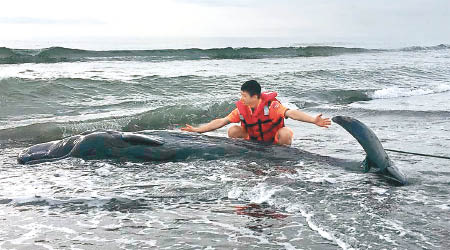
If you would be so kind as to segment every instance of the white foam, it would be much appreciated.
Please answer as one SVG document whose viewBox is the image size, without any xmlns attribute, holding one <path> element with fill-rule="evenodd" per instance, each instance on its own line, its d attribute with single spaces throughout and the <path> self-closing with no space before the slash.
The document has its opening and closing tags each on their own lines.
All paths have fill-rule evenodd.
<svg viewBox="0 0 450 250">
<path fill-rule="evenodd" d="M 198 223 L 203 223 L 216 226 L 229 231 L 233 232 L 237 232 L 242 235 L 246 237 L 253 238 L 259 241 L 260 244 L 269 244 L 269 240 L 265 237 L 264 238 L 264 234 L 257 234 L 252 230 L 245 227 L 234 226 L 233 224 L 222 223 L 217 221 L 208 219 L 206 216 L 202 216 L 203 218 L 195 221 Z M 228 234 L 229 236 L 230 238 L 230 234 Z"/>
<path fill-rule="evenodd" d="M 133 245 L 134 246 L 138 245 L 139 243 L 144 244 L 147 246 L 154 247 L 156 246 L 157 241 L 155 240 L 138 240 L 127 238 L 121 238 L 114 241 L 118 242 L 117 243 Z"/>
<path fill-rule="evenodd" d="M 24 244 L 25 242 L 36 238 L 38 234 L 45 234 L 45 232 L 53 232 L 55 231 L 68 234 L 77 234 L 77 232 L 69 228 L 65 227 L 60 227 L 35 223 L 32 223 L 25 226 L 19 226 L 22 228 L 26 230 L 30 230 L 28 232 L 23 234 L 18 238 L 10 240 L 8 241 L 11 243 L 17 245 Z"/>
<path fill-rule="evenodd" d="M 25 196 L 19 196 L 11 198 L 13 200 L 13 204 L 17 205 L 21 205 L 29 203 L 38 202 L 45 202 L 50 204 L 51 205 L 55 205 L 57 202 L 58 201 L 54 199 L 49 197 L 45 197 L 38 195 L 27 195 Z"/>
<path fill-rule="evenodd" d="M 378 187 L 371 187 L 372 192 L 375 193 L 380 194 L 384 194 L 389 190 L 387 189 L 386 189 Z"/>
<path fill-rule="evenodd" d="M 112 175 L 111 174 L 111 166 L 105 166 L 95 170 L 95 173 L 100 176 L 104 177 Z"/>
<path fill-rule="evenodd" d="M 316 224 L 313 219 L 314 213 L 308 213 L 305 209 L 298 205 L 287 206 L 286 211 L 291 212 L 296 211 L 300 211 L 302 216 L 304 217 L 307 223 L 308 227 L 312 230 L 318 232 L 321 237 L 325 239 L 333 242 L 339 246 L 341 248 L 347 250 L 353 249 L 350 245 L 345 242 L 337 237 L 332 233 L 328 232 L 323 228 Z"/>
<path fill-rule="evenodd" d="M 393 98 L 402 97 L 419 96 L 431 94 L 441 93 L 450 91 L 450 85 L 446 84 L 437 84 L 439 85 L 430 86 L 422 88 L 407 89 L 407 88 L 392 87 L 381 89 L 382 90 L 377 90 L 373 93 L 369 95 L 371 98 L 376 99 L 389 99 Z"/>
<path fill-rule="evenodd" d="M 374 98 L 371 102 L 356 102 L 348 105 L 353 108 L 372 110 L 386 110 L 419 111 L 446 111 L 450 110 L 450 102 L 448 102 L 450 94 L 450 85 L 440 85 L 435 87 L 424 87 L 420 89 L 413 90 L 405 89 L 404 90 L 396 89 L 389 92 L 390 89 L 380 90 L 380 92 L 375 92 L 374 94 L 378 99 Z"/>
<path fill-rule="evenodd" d="M 378 235 L 378 236 L 380 240 L 384 240 L 392 245 L 397 245 L 395 241 L 391 239 L 391 235 L 389 234 L 385 234 L 383 235 Z"/>
<path fill-rule="evenodd" d="M 46 249 L 52 250 L 56 249 L 54 248 L 48 244 L 45 244 L 41 242 L 35 242 L 35 245 L 37 245 L 42 247 Z"/>
<path fill-rule="evenodd" d="M 299 108 L 296 104 L 292 103 L 290 98 L 286 97 L 276 97 L 279 99 L 283 106 L 287 107 L 289 109 L 299 109 Z"/>
<path fill-rule="evenodd" d="M 286 242 L 282 242 L 284 243 L 278 243 L 283 246 L 285 246 L 283 247 L 287 250 L 293 250 L 298 249 L 291 244 Z"/>
<path fill-rule="evenodd" d="M 249 200 L 250 203 L 254 203 L 258 204 L 265 203 L 265 202 L 271 204 L 271 199 L 274 194 L 279 191 L 280 191 L 280 188 L 276 187 L 267 187 L 267 185 L 263 183 L 261 183 L 254 187 L 252 187 L 249 191 L 247 188 L 245 189 L 241 187 L 233 186 L 229 192 L 228 190 L 228 198 L 231 199 L 238 199 L 240 198 L 245 200 Z"/>
<path fill-rule="evenodd" d="M 260 184 L 251 190 L 250 195 L 249 193 L 250 202 L 254 203 L 258 203 L 269 202 L 271 197 L 277 192 L 280 190 L 277 188 L 269 188 L 263 183 Z"/>
<path fill-rule="evenodd" d="M 236 199 L 240 197 L 242 193 L 243 192 L 241 188 L 237 187 L 233 187 L 228 193 L 228 198 L 231 199 Z"/>
<path fill-rule="evenodd" d="M 410 231 L 406 229 L 402 226 L 401 227 L 401 222 L 393 220 L 383 219 L 381 220 L 392 230 L 396 230 L 399 237 L 400 236 L 404 236 L 408 233 L 410 233 Z M 389 240 L 391 239 L 388 237 L 386 237 L 385 240 L 391 243 Z M 381 237 L 380 238 L 381 240 Z"/>
<path fill-rule="evenodd" d="M 82 235 L 77 235 L 76 237 L 72 238 L 72 241 L 76 241 L 87 242 L 91 241 L 100 242 L 108 242 L 112 241 L 110 239 L 102 238 L 98 236 L 94 236 L 89 238 Z"/>
<path fill-rule="evenodd" d="M 443 204 L 441 205 L 436 205 L 437 208 L 439 208 L 443 210 L 449 210 L 450 208 L 450 206 L 447 204 Z"/>
<path fill-rule="evenodd" d="M 24 243 L 25 241 L 30 240 L 34 238 L 36 238 L 38 230 L 36 228 L 32 228 L 31 230 L 26 233 L 23 234 L 19 237 L 15 239 L 10 240 L 8 241 L 12 244 L 19 245 Z"/>
</svg>

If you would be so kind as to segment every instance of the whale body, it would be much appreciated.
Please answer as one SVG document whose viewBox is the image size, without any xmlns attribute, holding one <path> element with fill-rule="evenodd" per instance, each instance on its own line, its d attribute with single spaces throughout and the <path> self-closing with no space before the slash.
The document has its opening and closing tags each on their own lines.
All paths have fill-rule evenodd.
<svg viewBox="0 0 450 250">
<path fill-rule="evenodd" d="M 67 157 L 76 157 L 86 159 L 118 159 L 148 161 L 178 161 L 190 159 L 210 159 L 231 158 L 262 159 L 272 161 L 284 161 L 311 160 L 339 166 L 352 168 L 356 165 L 361 165 L 357 162 L 320 155 L 295 148 L 244 140 L 221 137 L 208 136 L 194 133 L 166 131 L 148 131 L 130 132 L 108 131 L 103 130 L 88 132 L 58 140 L 35 145 L 24 150 L 18 157 L 18 164 L 32 164 L 63 159 Z M 406 184 L 406 176 L 392 163 L 375 134 L 365 125 L 354 118 L 338 116 L 332 119 L 344 128 L 357 139 L 368 155 L 363 163 L 366 173 L 371 167 L 378 169 L 378 173 L 389 177 L 402 184 Z"/>
<path fill-rule="evenodd" d="M 159 131 L 140 131 L 135 133 L 114 131 L 102 131 L 89 132 L 55 141 L 35 145 L 23 151 L 18 157 L 18 162 L 22 164 L 34 164 L 42 162 L 59 160 L 68 157 L 76 157 L 86 159 L 107 159 L 111 158 L 135 160 L 150 161 L 175 161 L 184 160 L 191 158 L 214 159 L 228 157 L 264 158 L 270 160 L 293 160 L 298 159 L 298 155 L 302 151 L 297 149 L 283 146 L 263 144 L 258 142 L 249 141 L 210 136 L 185 132 Z"/>
</svg>

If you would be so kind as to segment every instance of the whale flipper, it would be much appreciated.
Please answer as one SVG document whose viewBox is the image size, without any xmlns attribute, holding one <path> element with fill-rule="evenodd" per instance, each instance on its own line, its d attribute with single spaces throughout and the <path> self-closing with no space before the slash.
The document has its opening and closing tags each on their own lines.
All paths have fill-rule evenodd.
<svg viewBox="0 0 450 250">
<path fill-rule="evenodd" d="M 364 172 L 368 172 L 372 167 L 378 168 L 378 172 L 382 174 L 387 175 L 397 181 L 403 185 L 407 184 L 407 180 L 405 175 L 398 169 L 390 159 L 384 149 L 381 143 L 378 138 L 373 131 L 364 124 L 358 120 L 351 117 L 341 116 L 336 116 L 332 118 L 333 121 L 341 126 L 346 130 L 358 141 L 365 151 L 367 155 L 365 160 L 363 162 Z"/>
</svg>

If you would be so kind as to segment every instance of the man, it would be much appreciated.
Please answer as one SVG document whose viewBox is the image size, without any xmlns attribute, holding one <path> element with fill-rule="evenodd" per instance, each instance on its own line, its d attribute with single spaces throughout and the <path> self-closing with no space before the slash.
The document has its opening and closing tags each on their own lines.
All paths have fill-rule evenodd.
<svg viewBox="0 0 450 250">
<path fill-rule="evenodd" d="M 241 122 L 241 126 L 235 125 L 228 129 L 228 136 L 232 138 L 241 138 L 262 141 L 282 145 L 291 145 L 293 137 L 293 131 L 284 125 L 284 119 L 290 118 L 295 120 L 312 123 L 318 126 L 327 128 L 331 123 L 329 118 L 322 118 L 322 114 L 313 117 L 299 110 L 291 110 L 285 107 L 276 99 L 277 92 L 267 92 L 261 93 L 261 87 L 256 80 L 251 80 L 244 83 L 241 87 L 241 99 L 236 104 L 236 108 L 227 117 L 214 120 L 205 125 L 198 127 L 193 127 L 187 124 L 182 130 L 185 131 L 203 133 L 218 129 L 230 123 L 234 123 Z"/>
</svg>

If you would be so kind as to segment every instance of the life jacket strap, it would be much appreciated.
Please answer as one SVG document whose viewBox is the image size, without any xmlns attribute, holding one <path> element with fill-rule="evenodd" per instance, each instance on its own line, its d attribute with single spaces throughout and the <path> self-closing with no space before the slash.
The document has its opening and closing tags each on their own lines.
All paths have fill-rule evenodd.
<svg viewBox="0 0 450 250">
<path fill-rule="evenodd" d="M 264 132 L 265 133 L 267 133 L 271 131 L 275 128 L 281 123 L 282 123 L 283 119 L 281 116 L 274 124 L 273 122 L 273 124 L 269 129 Z M 283 126 L 284 128 L 284 125 Z"/>
<path fill-rule="evenodd" d="M 258 119 L 258 127 L 260 134 L 261 140 L 264 141 L 264 133 L 262 129 L 262 121 Z"/>
<path fill-rule="evenodd" d="M 269 123 L 273 121 L 270 119 L 266 120 L 263 121 L 259 120 L 258 121 L 258 122 L 250 124 L 246 122 L 243 122 L 246 120 L 241 120 L 246 126 L 247 127 L 251 127 L 261 124 Z"/>
</svg>

